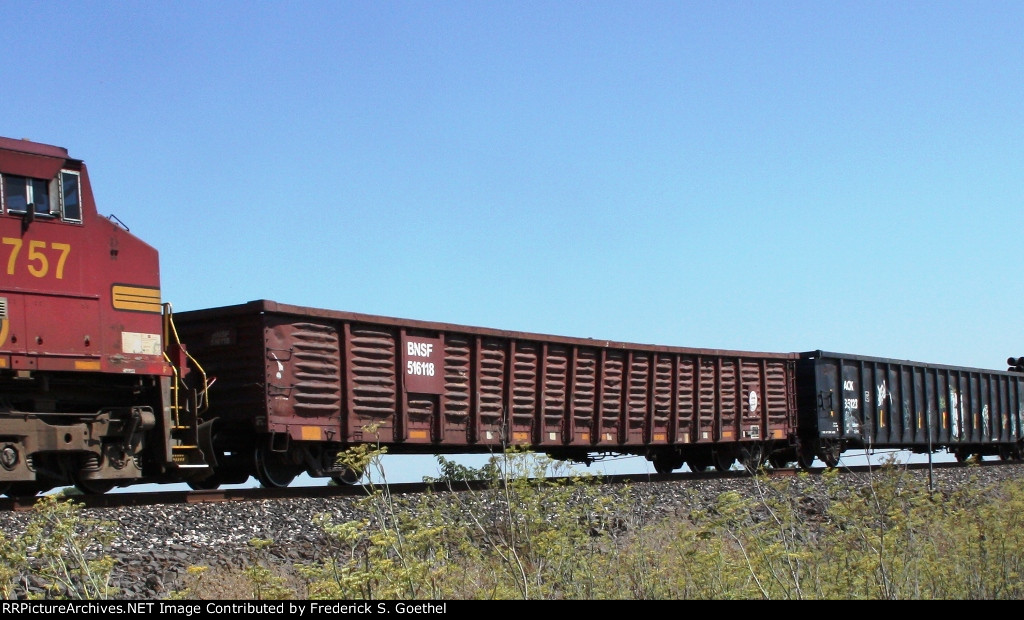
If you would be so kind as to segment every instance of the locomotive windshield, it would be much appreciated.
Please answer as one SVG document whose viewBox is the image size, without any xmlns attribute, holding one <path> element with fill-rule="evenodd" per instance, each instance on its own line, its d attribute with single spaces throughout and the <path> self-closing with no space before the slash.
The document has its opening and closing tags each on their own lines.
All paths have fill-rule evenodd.
<svg viewBox="0 0 1024 620">
<path fill-rule="evenodd" d="M 6 175 L 4 179 L 4 187 L 5 207 L 8 212 L 23 212 L 27 210 L 28 205 L 33 205 L 37 214 L 49 214 L 50 206 L 48 183 L 44 180 L 11 175 Z"/>
<path fill-rule="evenodd" d="M 59 216 L 68 221 L 80 222 L 82 217 L 79 176 L 78 172 L 63 170 L 57 178 L 50 181 L 29 177 L 7 174 L 2 175 L 3 179 L 3 210 L 8 213 L 23 214 L 31 207 L 37 215 L 53 217 Z"/>
</svg>

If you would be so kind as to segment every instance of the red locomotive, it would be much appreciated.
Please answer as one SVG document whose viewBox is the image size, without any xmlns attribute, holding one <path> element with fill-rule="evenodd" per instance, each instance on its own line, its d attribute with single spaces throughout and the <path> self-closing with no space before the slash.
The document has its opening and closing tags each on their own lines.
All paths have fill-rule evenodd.
<svg viewBox="0 0 1024 620">
<path fill-rule="evenodd" d="M 808 466 L 817 458 L 834 467 L 846 451 L 890 448 L 925 453 L 946 449 L 962 460 L 976 454 L 1019 460 L 1024 442 L 1024 362 L 1002 372 L 822 352 L 764 353 L 655 346 L 497 330 L 285 305 L 266 301 L 172 314 L 160 295 L 158 253 L 117 222 L 97 214 L 85 165 L 54 146 L 0 137 L 0 326 L 0 488 L 9 495 L 31 494 L 69 483 L 88 493 L 102 493 L 117 485 L 184 482 L 197 489 L 244 482 L 254 475 L 264 486 L 286 486 L 300 473 L 352 483 L 362 474 L 338 464 L 337 454 L 356 443 L 379 443 L 395 454 L 488 453 L 516 445 L 585 464 L 612 454 L 643 455 L 663 474 L 682 467 L 727 470 L 737 462 L 750 469 L 793 462 Z"/>
<path fill-rule="evenodd" d="M 116 485 L 186 478 L 188 468 L 207 469 L 198 444 L 197 406 L 203 390 L 184 387 L 189 372 L 184 351 L 164 334 L 167 323 L 160 293 L 158 252 L 113 220 L 97 215 L 86 166 L 59 147 L 0 137 L 0 274 L 0 486 L 10 495 L 36 492 L 69 483 L 89 492 L 103 492 Z"/>
</svg>

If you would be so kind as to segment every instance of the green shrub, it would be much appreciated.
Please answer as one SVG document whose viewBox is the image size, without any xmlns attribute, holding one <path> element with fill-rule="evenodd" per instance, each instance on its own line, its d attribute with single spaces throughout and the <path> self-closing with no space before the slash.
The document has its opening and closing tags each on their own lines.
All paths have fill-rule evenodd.
<svg viewBox="0 0 1024 620">
<path fill-rule="evenodd" d="M 40 497 L 32 509 L 30 519 L 22 533 L 0 532 L 0 594 L 5 600 L 14 597 L 23 575 L 34 575 L 44 588 L 43 594 L 22 593 L 33 598 L 78 599 L 110 599 L 120 592 L 110 584 L 116 560 L 104 553 L 115 538 L 113 522 L 83 518 L 80 505 L 55 494 Z"/>
</svg>

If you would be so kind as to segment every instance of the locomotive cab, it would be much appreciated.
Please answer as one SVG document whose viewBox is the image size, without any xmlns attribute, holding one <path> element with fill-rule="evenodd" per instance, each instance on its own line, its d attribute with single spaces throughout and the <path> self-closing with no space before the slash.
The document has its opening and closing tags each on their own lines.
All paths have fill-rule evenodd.
<svg viewBox="0 0 1024 620">
<path fill-rule="evenodd" d="M 158 253 L 117 222 L 97 214 L 85 163 L 71 158 L 62 147 L 0 137 L 0 489 L 9 495 L 30 494 L 64 484 L 74 484 L 86 492 L 98 492 L 193 465 L 202 466 L 201 453 L 174 449 L 173 433 L 181 412 L 174 403 L 178 379 L 185 374 L 165 357 L 165 314 L 160 295 Z"/>
</svg>

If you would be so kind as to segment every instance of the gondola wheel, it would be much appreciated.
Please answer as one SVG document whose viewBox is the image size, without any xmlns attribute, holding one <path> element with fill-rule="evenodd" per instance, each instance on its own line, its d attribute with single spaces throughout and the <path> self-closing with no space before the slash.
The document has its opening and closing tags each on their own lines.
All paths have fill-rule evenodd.
<svg viewBox="0 0 1024 620">
<path fill-rule="evenodd" d="M 797 453 L 797 460 L 799 467 L 806 470 L 812 467 L 816 458 L 813 444 L 809 444 L 805 442 L 801 442 L 798 446 Z"/>
<path fill-rule="evenodd" d="M 706 472 L 711 466 L 710 459 L 705 457 L 693 457 L 686 461 L 686 462 L 690 470 L 695 473 L 699 473 Z"/>
<path fill-rule="evenodd" d="M 271 451 L 265 447 L 261 446 L 256 448 L 254 454 L 256 477 L 263 487 L 270 488 L 283 488 L 288 486 L 301 471 L 297 466 L 286 461 L 283 455 Z"/>
<path fill-rule="evenodd" d="M 357 484 L 363 476 L 364 472 L 358 469 L 347 467 L 343 473 L 331 476 L 331 480 L 340 485 L 348 486 Z"/>
<path fill-rule="evenodd" d="M 756 444 L 742 449 L 741 456 L 741 463 L 746 470 L 752 473 L 758 472 L 762 467 L 765 462 L 765 454 L 763 446 Z"/>
<path fill-rule="evenodd" d="M 730 470 L 735 461 L 735 457 L 727 451 L 716 451 L 713 454 L 713 465 L 718 472 L 726 472 Z"/>
<path fill-rule="evenodd" d="M 841 445 L 837 442 L 829 441 L 823 441 L 820 446 L 820 451 L 819 456 L 828 468 L 834 468 L 838 466 L 841 457 L 842 449 Z"/>
<path fill-rule="evenodd" d="M 664 475 L 671 474 L 677 469 L 683 466 L 684 462 L 682 458 L 674 454 L 660 454 L 653 457 L 652 462 L 656 473 Z"/>
</svg>

